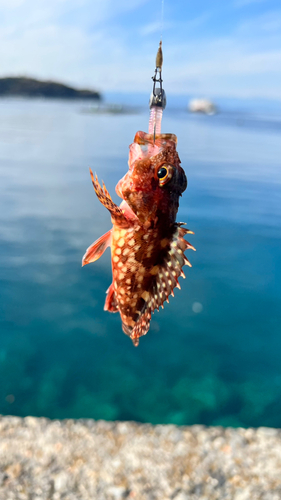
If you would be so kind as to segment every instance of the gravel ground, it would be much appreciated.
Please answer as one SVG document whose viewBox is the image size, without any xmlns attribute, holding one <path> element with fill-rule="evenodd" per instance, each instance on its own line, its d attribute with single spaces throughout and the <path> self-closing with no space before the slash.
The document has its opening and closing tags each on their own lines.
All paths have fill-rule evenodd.
<svg viewBox="0 0 281 500">
<path fill-rule="evenodd" d="M 179 427 L 172 425 L 144 425 L 131 422 L 111 422 L 87 420 L 50 421 L 44 418 L 20 417 L 0 417 L 0 500 L 120 500 L 124 499 L 149 500 L 281 500 L 281 430 L 267 428 L 249 429 L 194 426 L 188 427 Z"/>
</svg>

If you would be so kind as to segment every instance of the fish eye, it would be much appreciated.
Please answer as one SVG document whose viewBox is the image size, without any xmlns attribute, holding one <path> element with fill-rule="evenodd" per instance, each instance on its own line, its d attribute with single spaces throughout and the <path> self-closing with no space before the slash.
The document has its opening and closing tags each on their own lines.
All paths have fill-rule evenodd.
<svg viewBox="0 0 281 500">
<path fill-rule="evenodd" d="M 167 165 L 163 165 L 158 169 L 157 174 L 157 178 L 158 176 L 160 186 L 164 186 L 172 177 L 174 172 L 174 168 L 172 165 L 166 164 Z"/>
<path fill-rule="evenodd" d="M 167 167 L 163 166 L 158 170 L 157 174 L 158 178 L 163 181 L 168 175 L 168 171 Z"/>
</svg>

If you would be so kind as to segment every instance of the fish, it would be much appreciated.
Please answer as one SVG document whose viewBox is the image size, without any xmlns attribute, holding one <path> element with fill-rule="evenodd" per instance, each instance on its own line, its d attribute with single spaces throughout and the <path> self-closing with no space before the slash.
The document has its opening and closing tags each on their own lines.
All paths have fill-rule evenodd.
<svg viewBox="0 0 281 500">
<path fill-rule="evenodd" d="M 185 234 L 195 234 L 185 227 L 185 223 L 176 222 L 180 197 L 187 187 L 187 179 L 176 149 L 177 137 L 173 134 L 153 134 L 140 131 L 135 134 L 134 142 L 129 146 L 129 168 L 126 174 L 117 184 L 116 192 L 122 200 L 120 207 L 114 203 L 103 182 L 101 187 L 97 176 L 89 169 L 95 192 L 100 202 L 109 210 L 113 227 L 90 246 L 83 257 L 82 266 L 97 261 L 107 248 L 111 247 L 111 255 L 113 280 L 107 291 L 104 310 L 111 312 L 119 312 L 124 333 L 129 336 L 136 347 L 139 343 L 139 338 L 148 332 L 153 312 L 164 306 L 165 301 L 169 302 L 169 295 L 174 296 L 174 287 L 181 288 L 178 280 L 180 276 L 184 278 L 183 265 L 192 267 L 184 252 L 188 249 L 196 250 L 185 238 Z"/>
</svg>

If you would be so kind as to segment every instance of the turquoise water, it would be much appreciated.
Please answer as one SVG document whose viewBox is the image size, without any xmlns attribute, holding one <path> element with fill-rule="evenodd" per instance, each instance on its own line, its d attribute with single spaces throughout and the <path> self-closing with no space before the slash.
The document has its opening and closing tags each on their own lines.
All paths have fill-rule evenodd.
<svg viewBox="0 0 281 500">
<path fill-rule="evenodd" d="M 0 108 L 0 414 L 48 416 L 52 418 L 87 417 L 159 423 L 281 426 L 281 272 L 280 259 L 281 237 L 281 117 L 248 112 L 224 112 L 214 117 L 194 116 L 175 109 L 166 110 L 163 121 L 163 131 L 178 134 L 178 150 L 190 184 L 181 201 L 178 220 L 186 221 L 195 234 L 189 240 L 198 250 L 187 254 L 194 267 L 186 270 L 187 278 L 163 311 L 154 313 L 150 331 L 136 349 L 121 330 L 119 316 L 103 312 L 105 292 L 111 281 L 109 252 L 94 264 L 81 268 L 81 258 L 86 248 L 98 237 L 110 228 L 110 216 L 95 197 L 88 170 L 89 165 L 100 175 L 116 202 L 115 185 L 127 168 L 128 147 L 136 131 L 147 129 L 148 111 L 133 115 L 93 115 L 84 113 L 83 104 L 16 100 L 1 100 Z"/>
</svg>

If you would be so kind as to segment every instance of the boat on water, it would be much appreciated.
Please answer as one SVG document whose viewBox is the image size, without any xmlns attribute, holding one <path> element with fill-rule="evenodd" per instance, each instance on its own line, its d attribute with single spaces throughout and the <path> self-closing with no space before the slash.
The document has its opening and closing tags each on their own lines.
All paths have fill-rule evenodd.
<svg viewBox="0 0 281 500">
<path fill-rule="evenodd" d="M 193 113 L 201 113 L 209 115 L 213 115 L 217 113 L 218 111 L 216 106 L 211 100 L 202 98 L 194 98 L 196 99 L 191 99 L 188 105 L 188 110 Z"/>
</svg>

